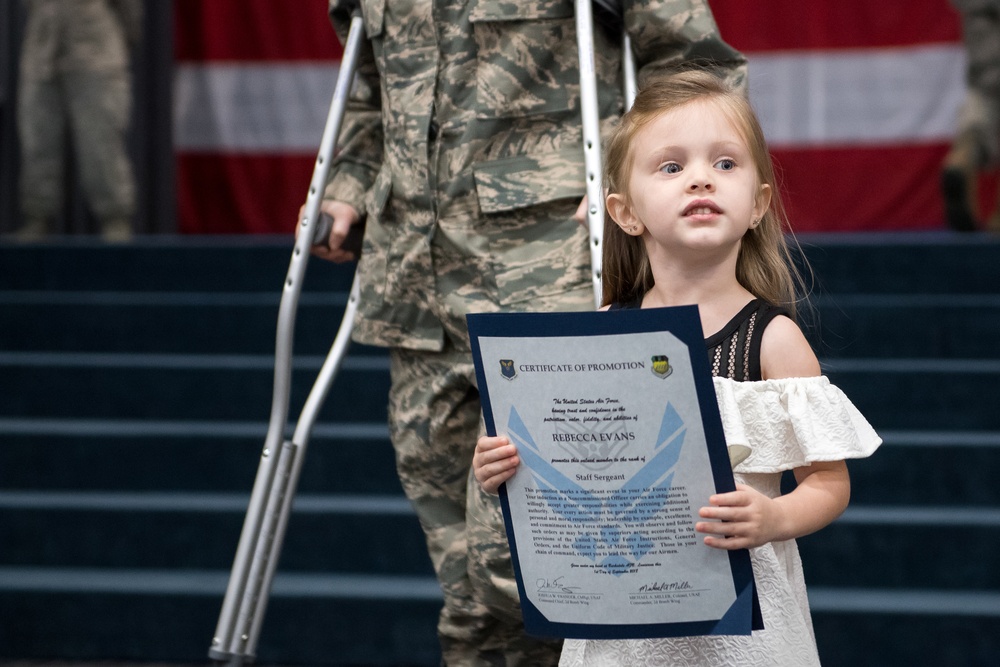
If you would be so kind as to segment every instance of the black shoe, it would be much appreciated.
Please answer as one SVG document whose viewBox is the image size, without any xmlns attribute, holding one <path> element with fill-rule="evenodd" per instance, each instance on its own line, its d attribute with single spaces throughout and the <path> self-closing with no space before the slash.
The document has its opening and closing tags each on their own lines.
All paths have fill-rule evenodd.
<svg viewBox="0 0 1000 667">
<path fill-rule="evenodd" d="M 975 216 L 969 205 L 967 175 L 959 168 L 947 168 L 942 171 L 941 184 L 945 209 L 945 216 L 948 227 L 955 231 L 962 232 L 975 232 L 978 226 Z"/>
</svg>

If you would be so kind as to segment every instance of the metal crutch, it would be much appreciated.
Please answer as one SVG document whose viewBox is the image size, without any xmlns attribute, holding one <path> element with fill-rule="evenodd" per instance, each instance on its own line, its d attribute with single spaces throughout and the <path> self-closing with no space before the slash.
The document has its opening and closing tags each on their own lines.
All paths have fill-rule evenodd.
<svg viewBox="0 0 1000 667">
<path fill-rule="evenodd" d="M 352 16 L 336 85 L 312 177 L 303 218 L 284 285 L 278 316 L 275 371 L 271 414 L 266 438 L 217 626 L 209 652 L 209 658 L 235 666 L 254 661 L 259 634 L 303 459 L 313 425 L 340 366 L 348 346 L 359 295 L 359 278 L 355 275 L 345 312 L 333 344 L 305 403 L 291 440 L 283 440 L 289 409 L 294 321 L 311 246 L 328 232 L 320 223 L 320 206 L 364 35 L 363 23 L 359 12 L 355 11 Z"/>
<path fill-rule="evenodd" d="M 575 0 L 575 11 L 580 73 L 580 88 L 587 202 L 587 218 L 589 234 L 593 289 L 597 308 L 602 305 L 602 282 L 601 271 L 603 244 L 604 210 L 604 196 L 602 184 L 602 166 L 599 110 L 593 36 L 594 23 L 591 0 Z M 630 108 L 636 93 L 636 69 L 630 38 L 623 30 L 623 72 L 625 108 Z M 593 0 L 618 20 L 623 20 L 620 3 L 614 0 Z"/>
</svg>

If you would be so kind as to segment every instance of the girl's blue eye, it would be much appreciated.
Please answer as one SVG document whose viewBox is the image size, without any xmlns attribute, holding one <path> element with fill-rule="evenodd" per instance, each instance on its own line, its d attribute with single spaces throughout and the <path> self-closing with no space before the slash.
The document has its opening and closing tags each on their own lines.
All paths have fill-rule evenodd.
<svg viewBox="0 0 1000 667">
<path fill-rule="evenodd" d="M 661 167 L 661 171 L 670 174 L 675 174 L 681 172 L 682 168 L 679 164 L 673 162 L 665 164 Z"/>
<path fill-rule="evenodd" d="M 716 163 L 716 167 L 723 170 L 727 171 L 735 169 L 736 164 L 734 160 L 726 158 L 720 160 Z"/>
</svg>

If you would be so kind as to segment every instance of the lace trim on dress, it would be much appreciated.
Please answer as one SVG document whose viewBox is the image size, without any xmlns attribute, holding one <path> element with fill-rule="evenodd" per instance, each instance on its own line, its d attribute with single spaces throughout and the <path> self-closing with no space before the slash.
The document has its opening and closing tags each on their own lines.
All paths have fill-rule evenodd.
<svg viewBox="0 0 1000 667">
<path fill-rule="evenodd" d="M 751 455 L 734 469 L 738 473 L 772 473 L 801 467 L 817 461 L 833 461 L 870 456 L 882 441 L 870 424 L 840 389 L 830 383 L 826 376 L 747 382 L 740 382 L 718 377 L 713 378 L 721 417 L 728 445 L 746 445 L 752 449 Z"/>
</svg>

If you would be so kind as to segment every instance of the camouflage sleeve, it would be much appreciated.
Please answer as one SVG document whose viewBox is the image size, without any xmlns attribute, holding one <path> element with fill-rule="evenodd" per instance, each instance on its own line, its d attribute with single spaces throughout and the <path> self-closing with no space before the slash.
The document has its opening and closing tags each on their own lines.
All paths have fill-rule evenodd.
<svg viewBox="0 0 1000 667">
<path fill-rule="evenodd" d="M 378 74 L 370 41 L 366 39 L 362 43 L 356 75 L 344 117 L 338 143 L 338 153 L 331 166 L 331 173 L 324 195 L 325 199 L 335 199 L 351 204 L 363 216 L 365 212 L 364 200 L 366 192 L 371 188 L 381 165 L 383 148 L 383 129 L 381 121 L 381 94 Z M 342 0 L 329 0 L 329 14 L 335 30 L 342 43 L 346 43 L 350 24 L 350 11 L 344 7 L 351 4 Z"/>
<path fill-rule="evenodd" d="M 723 41 L 713 16 L 706 0 L 625 0 L 625 27 L 632 40 L 638 71 L 639 84 L 656 73 L 696 65 L 707 67 L 742 89 L 746 89 L 747 61 L 741 53 Z"/>
</svg>

